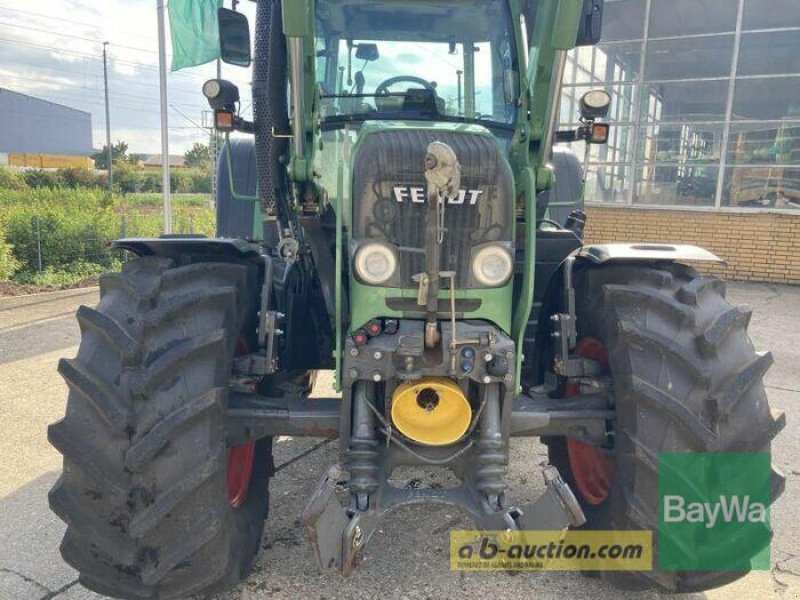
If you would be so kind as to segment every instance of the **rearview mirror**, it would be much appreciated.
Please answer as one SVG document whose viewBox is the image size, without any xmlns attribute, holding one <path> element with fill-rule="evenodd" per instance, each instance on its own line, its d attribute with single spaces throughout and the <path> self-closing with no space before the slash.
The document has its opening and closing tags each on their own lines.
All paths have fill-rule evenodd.
<svg viewBox="0 0 800 600">
<path fill-rule="evenodd" d="M 357 45 L 356 56 L 357 59 L 371 62 L 378 60 L 380 56 L 377 44 L 371 43 L 361 43 Z"/>
<path fill-rule="evenodd" d="M 588 46 L 595 45 L 600 42 L 602 29 L 602 20 L 604 4 L 604 0 L 584 0 L 579 29 L 576 42 L 576 46 Z"/>
<path fill-rule="evenodd" d="M 241 13 L 229 9 L 219 8 L 218 15 L 220 46 L 220 57 L 223 62 L 237 66 L 248 67 L 252 63 L 251 50 L 250 29 L 247 17 Z"/>
</svg>

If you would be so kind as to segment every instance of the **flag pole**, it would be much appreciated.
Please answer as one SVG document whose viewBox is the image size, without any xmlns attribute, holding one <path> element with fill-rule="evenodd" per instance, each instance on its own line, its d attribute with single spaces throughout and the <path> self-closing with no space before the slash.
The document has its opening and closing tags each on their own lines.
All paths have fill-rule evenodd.
<svg viewBox="0 0 800 600">
<path fill-rule="evenodd" d="M 158 22 L 159 54 L 160 97 L 161 133 L 162 159 L 162 181 L 164 234 L 172 234 L 170 188 L 169 139 L 168 114 L 167 72 L 166 51 L 165 6 L 165 0 L 157 0 Z"/>
</svg>

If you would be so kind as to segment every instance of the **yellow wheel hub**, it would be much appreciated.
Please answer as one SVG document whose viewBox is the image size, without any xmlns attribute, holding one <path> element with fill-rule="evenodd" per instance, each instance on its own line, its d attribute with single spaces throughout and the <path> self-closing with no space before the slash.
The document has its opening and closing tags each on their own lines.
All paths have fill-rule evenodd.
<svg viewBox="0 0 800 600">
<path fill-rule="evenodd" d="M 391 413 L 393 423 L 404 436 L 418 443 L 430 446 L 444 446 L 458 441 L 469 428 L 472 417 L 471 408 L 460 387 L 448 378 L 427 378 L 419 381 L 401 384 L 393 395 Z"/>
</svg>

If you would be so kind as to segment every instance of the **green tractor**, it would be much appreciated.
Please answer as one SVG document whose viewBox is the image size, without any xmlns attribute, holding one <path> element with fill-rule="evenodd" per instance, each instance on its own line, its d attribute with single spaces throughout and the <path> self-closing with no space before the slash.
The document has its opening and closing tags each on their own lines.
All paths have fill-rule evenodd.
<svg viewBox="0 0 800 600">
<path fill-rule="evenodd" d="M 218 239 L 189 236 L 118 240 L 113 246 L 138 255 L 119 272 L 102 276 L 100 304 L 77 312 L 83 338 L 77 356 L 58 365 L 70 389 L 65 418 L 49 428 L 49 441 L 64 455 L 64 472 L 50 493 L 50 507 L 69 525 L 60 550 L 86 587 L 118 598 L 165 599 L 229 589 L 247 575 L 259 546 L 268 509 L 272 438 L 281 435 L 338 438 L 340 458 L 309 498 L 303 519 L 309 546 L 321 567 L 347 576 L 382 518 L 399 506 L 439 502 L 466 510 L 479 530 L 657 530 L 658 457 L 661 452 L 768 452 L 785 419 L 768 407 L 762 379 L 773 358 L 755 352 L 746 332 L 750 314 L 725 302 L 723 282 L 700 275 L 683 262 L 720 260 L 702 249 L 676 245 L 583 245 L 582 173 L 574 157 L 552 146 L 561 141 L 605 142 L 610 95 L 598 89 L 583 97 L 579 130 L 557 131 L 560 86 L 568 51 L 599 42 L 603 0 L 258 0 L 253 83 L 254 122 L 238 114 L 239 89 L 227 81 L 211 80 L 203 86 L 221 133 L 246 133 L 227 143 L 221 159 Z M 539 436 L 550 449 L 543 494 L 534 504 L 519 507 L 505 491 L 511 436 Z M 666 572 L 601 572 L 601 576 L 620 588 L 683 592 L 710 589 L 740 577 L 746 572 Z M 223 59 L 235 65 L 250 65 L 250 31 L 244 15 L 223 8 L 219 14 Z M 399 489 L 389 482 L 395 467 L 449 467 L 461 484 L 449 489 Z M 309 399 L 316 371 L 334 370 L 337 397 Z M 773 499 L 783 490 L 783 477 L 773 472 Z M 759 552 L 729 541 L 739 555 Z"/>
</svg>

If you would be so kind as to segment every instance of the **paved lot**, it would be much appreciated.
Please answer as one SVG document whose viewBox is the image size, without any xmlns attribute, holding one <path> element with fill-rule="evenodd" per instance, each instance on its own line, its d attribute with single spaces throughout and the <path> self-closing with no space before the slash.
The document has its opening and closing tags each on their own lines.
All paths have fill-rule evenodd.
<svg viewBox="0 0 800 600">
<path fill-rule="evenodd" d="M 61 561 L 57 548 L 65 527 L 47 508 L 46 494 L 61 469 L 58 454 L 46 444 L 46 426 L 61 417 L 67 390 L 54 370 L 59 357 L 74 355 L 79 333 L 72 315 L 79 305 L 96 303 L 96 290 L 73 291 L 0 300 L 0 600 L 98 600 L 102 598 L 80 587 L 73 571 Z M 447 558 L 448 528 L 468 526 L 466 519 L 446 508 L 403 509 L 375 535 L 367 551 L 367 561 L 349 581 L 318 572 L 304 546 L 298 515 L 314 484 L 337 455 L 334 441 L 283 468 L 273 480 L 271 513 L 254 575 L 235 590 L 219 596 L 215 600 L 372 598 L 529 598 L 654 598 L 658 595 L 623 594 L 593 580 L 569 573 L 525 574 L 513 577 L 503 574 L 462 574 L 449 572 Z M 800 288 L 729 284 L 729 299 L 755 308 L 751 331 L 758 347 L 772 349 L 777 362 L 767 377 L 772 405 L 787 412 L 788 425 L 774 447 L 775 460 L 787 476 L 787 492 L 773 509 L 773 570 L 755 573 L 728 587 L 688 598 L 800 598 L 800 367 Z M 511 497 L 523 503 L 539 495 L 542 485 L 537 465 L 544 457 L 543 447 L 533 440 L 514 441 L 509 481 Z M 282 465 L 317 444 L 318 440 L 279 439 L 276 444 L 276 464 Z M 438 475 L 427 471 L 422 478 L 426 483 Z"/>
</svg>

